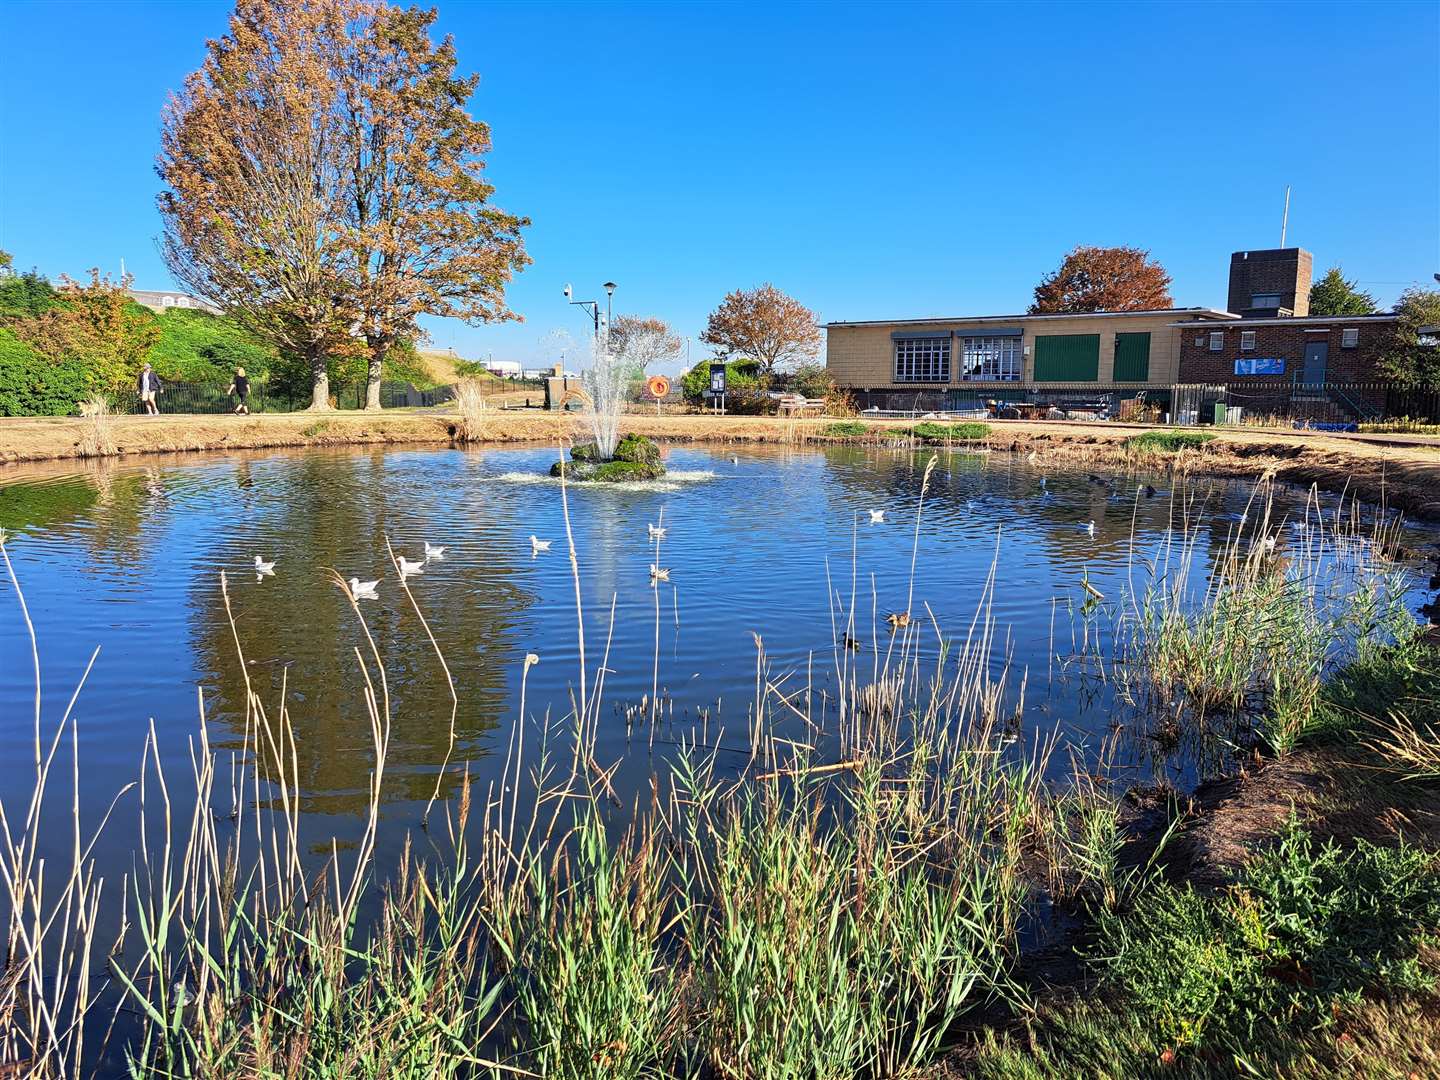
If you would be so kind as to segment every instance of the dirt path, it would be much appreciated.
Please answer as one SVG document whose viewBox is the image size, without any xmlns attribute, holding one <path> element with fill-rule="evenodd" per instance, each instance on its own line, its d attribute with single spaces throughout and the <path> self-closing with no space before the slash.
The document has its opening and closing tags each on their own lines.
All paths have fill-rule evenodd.
<svg viewBox="0 0 1440 1080">
<path fill-rule="evenodd" d="M 1348 491 L 1365 500 L 1399 508 L 1412 517 L 1440 520 L 1440 438 L 1429 436 L 1350 435 L 1246 429 L 1215 429 L 1216 438 L 1201 449 L 1140 459 L 1125 448 L 1124 439 L 1148 429 L 1130 424 L 998 421 L 982 445 L 995 450 L 1033 451 L 1044 460 L 1088 461 L 1112 465 L 1140 464 L 1184 472 L 1251 478 L 1264 475 L 1334 491 Z M 341 412 L 317 414 L 123 416 L 112 419 L 109 433 L 118 455 L 188 451 L 358 444 L 448 445 L 453 441 L 457 417 L 444 411 L 391 410 L 383 413 Z M 903 446 L 911 442 L 906 421 L 868 421 L 865 436 L 846 438 L 826 435 L 832 421 L 636 413 L 626 418 L 624 428 L 670 443 L 762 442 L 795 445 L 831 441 Z M 0 463 L 78 458 L 93 425 L 81 418 L 0 418 Z M 561 442 L 582 431 L 578 417 L 532 410 L 495 411 L 483 421 L 481 443 Z"/>
</svg>

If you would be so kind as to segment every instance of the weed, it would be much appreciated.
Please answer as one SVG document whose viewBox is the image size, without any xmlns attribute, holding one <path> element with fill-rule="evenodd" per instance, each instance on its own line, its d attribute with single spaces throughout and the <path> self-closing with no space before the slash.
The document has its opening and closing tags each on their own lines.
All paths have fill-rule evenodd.
<svg viewBox="0 0 1440 1080">
<path fill-rule="evenodd" d="M 870 429 L 868 425 L 862 422 L 853 420 L 846 420 L 828 424 L 821 430 L 823 435 L 833 437 L 856 437 L 866 435 Z"/>
<path fill-rule="evenodd" d="M 925 443 L 940 443 L 983 440 L 990 435 L 991 429 L 989 425 L 981 422 L 940 423 L 927 421 L 917 424 L 909 430 L 911 435 Z"/>
<path fill-rule="evenodd" d="M 1189 449 L 1199 449 L 1216 437 L 1213 433 L 1173 431 L 1151 431 L 1126 438 L 1123 444 L 1126 450 L 1138 454 L 1151 454 L 1174 453 Z"/>
<path fill-rule="evenodd" d="M 306 438 L 314 438 L 330 429 L 330 423 L 328 420 L 318 420 L 308 425 L 301 430 L 302 436 Z"/>
</svg>

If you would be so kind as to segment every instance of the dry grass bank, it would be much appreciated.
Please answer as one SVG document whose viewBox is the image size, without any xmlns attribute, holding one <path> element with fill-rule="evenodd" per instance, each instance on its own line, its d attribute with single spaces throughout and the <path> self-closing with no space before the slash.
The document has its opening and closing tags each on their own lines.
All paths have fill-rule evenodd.
<svg viewBox="0 0 1440 1080">
<path fill-rule="evenodd" d="M 1281 480 L 1349 492 L 1367 501 L 1388 503 L 1414 517 L 1440 520 L 1440 438 L 1420 436 L 1356 436 L 1244 429 L 1217 429 L 1215 439 L 1198 449 L 1149 457 L 1147 464 L 1183 472 L 1249 478 L 1270 474 Z M 111 425 L 116 454 L 359 444 L 449 444 L 456 436 L 458 417 L 444 412 L 396 411 L 379 414 L 336 412 L 331 414 L 139 416 L 116 417 Z M 908 443 L 910 423 L 903 421 L 867 421 L 864 436 L 834 436 L 827 433 L 834 420 L 635 414 L 626 417 L 623 428 L 669 443 L 750 443 L 797 444 L 835 442 L 889 445 Z M 1138 463 L 1124 440 L 1148 429 L 1139 425 L 1050 422 L 1003 422 L 992 423 L 989 437 L 978 445 L 991 449 L 1034 452 L 1043 460 L 1119 465 Z M 87 422 L 79 418 L 0 418 L 0 463 L 85 457 Z M 496 411 L 484 417 L 477 442 L 551 442 L 572 437 L 580 430 L 578 417 L 530 411 Z"/>
</svg>

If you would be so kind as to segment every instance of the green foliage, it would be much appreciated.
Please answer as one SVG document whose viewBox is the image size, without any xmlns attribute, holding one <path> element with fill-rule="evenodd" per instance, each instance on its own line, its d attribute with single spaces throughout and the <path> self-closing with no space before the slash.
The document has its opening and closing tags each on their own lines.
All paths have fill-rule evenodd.
<svg viewBox="0 0 1440 1080">
<path fill-rule="evenodd" d="M 760 389 L 762 385 L 759 364 L 746 358 L 726 362 L 727 382 L 727 392 L 743 391 Z M 702 404 L 706 400 L 704 396 L 710 387 L 710 365 L 712 361 L 707 359 L 697 363 L 681 377 L 681 388 L 685 400 L 692 404 Z"/>
<path fill-rule="evenodd" d="M 788 392 L 802 395 L 808 398 L 824 398 L 834 392 L 836 385 L 827 368 L 822 364 L 806 363 L 779 377 L 780 387 Z"/>
<path fill-rule="evenodd" d="M 990 435 L 991 429 L 989 425 L 981 422 L 940 423 L 934 422 L 922 422 L 910 429 L 910 434 L 926 443 L 945 443 L 949 442 L 982 440 Z"/>
<path fill-rule="evenodd" d="M 27 343 L 18 339 L 10 329 L 0 326 L 0 416 L 53 415 L 73 415 L 79 402 L 87 398 L 94 388 L 91 376 L 83 363 L 75 359 L 49 360 Z"/>
<path fill-rule="evenodd" d="M 1312 284 L 1309 301 L 1310 315 L 1371 315 L 1377 310 L 1373 296 L 1358 289 L 1356 282 L 1344 278 L 1339 266 L 1334 266 L 1319 280 Z"/>
<path fill-rule="evenodd" d="M 832 437 L 854 437 L 866 435 L 870 430 L 868 425 L 859 421 L 839 421 L 825 426 L 822 430 L 821 434 Z"/>
<path fill-rule="evenodd" d="M 1187 449 L 1199 449 L 1216 437 L 1214 434 L 1201 432 L 1185 432 L 1174 430 L 1165 432 L 1159 431 L 1151 431 L 1127 438 L 1123 445 L 1130 452 L 1147 454 L 1175 453 Z"/>
<path fill-rule="evenodd" d="M 56 301 L 56 292 L 47 279 L 34 270 L 19 275 L 7 274 L 0 276 L 0 321 L 37 316 L 52 307 Z"/>
<path fill-rule="evenodd" d="M 1100 952 L 1108 979 L 1124 994 L 1128 1006 L 1147 1018 L 1162 1046 L 1242 1046 L 1268 1030 L 1294 1025 L 1305 1027 L 1329 1023 L 1333 1004 L 1356 1001 L 1363 991 L 1417 992 L 1433 986 L 1418 960 L 1421 941 L 1440 927 L 1440 878 L 1432 856 L 1410 847 L 1384 848 L 1361 841 L 1347 853 L 1331 841 L 1320 845 L 1292 819 L 1275 848 L 1260 855 L 1243 873 L 1234 888 L 1212 897 L 1164 884 L 1145 896 L 1130 914 L 1102 914 Z"/>
<path fill-rule="evenodd" d="M 1384 374 L 1406 386 L 1425 389 L 1440 389 L 1440 348 L 1418 344 L 1420 327 L 1440 325 L 1440 289 L 1412 286 L 1402 293 L 1394 309 L 1399 317 L 1392 346 L 1382 358 L 1379 365 Z"/>
<path fill-rule="evenodd" d="M 172 308 L 159 316 L 160 338 L 148 356 L 160 378 L 171 381 L 228 383 L 237 367 L 244 367 L 252 380 L 262 379 L 277 361 L 275 349 L 266 346 L 232 319 L 195 309 Z"/>
</svg>

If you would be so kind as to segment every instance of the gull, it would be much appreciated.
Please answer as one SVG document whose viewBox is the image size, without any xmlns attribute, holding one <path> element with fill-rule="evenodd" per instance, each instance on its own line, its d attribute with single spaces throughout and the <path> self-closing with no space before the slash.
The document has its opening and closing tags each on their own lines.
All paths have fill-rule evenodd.
<svg viewBox="0 0 1440 1080">
<path fill-rule="evenodd" d="M 273 574 L 276 560 L 264 561 L 261 556 L 257 555 L 254 558 L 254 565 L 257 575 L 268 575 Z"/>
<path fill-rule="evenodd" d="M 551 546 L 552 541 L 548 540 L 541 540 L 532 534 L 529 538 L 533 554 L 549 550 Z"/>
<path fill-rule="evenodd" d="M 424 545 L 425 555 L 425 559 L 439 559 L 443 558 L 446 547 L 434 545 L 427 541 Z"/>
<path fill-rule="evenodd" d="M 660 581 L 669 581 L 671 568 L 664 568 L 652 564 L 649 569 L 650 576 L 653 582 Z"/>
<path fill-rule="evenodd" d="M 871 509 L 869 512 L 870 517 L 869 519 L 871 523 L 883 523 L 885 511 L 882 509 Z"/>
<path fill-rule="evenodd" d="M 1276 546 L 1276 536 L 1271 535 L 1264 538 L 1263 543 L 1264 550 L 1268 554 L 1273 554 Z"/>
<path fill-rule="evenodd" d="M 1096 525 L 1093 519 L 1088 522 L 1086 529 L 1089 536 L 1092 538 L 1096 535 Z"/>
<path fill-rule="evenodd" d="M 733 464 L 738 464 L 738 456 L 734 455 L 730 455 L 730 462 Z"/>
<path fill-rule="evenodd" d="M 652 523 L 647 523 L 648 534 L 651 539 L 664 539 L 668 528 L 662 527 L 658 527 Z"/>
<path fill-rule="evenodd" d="M 353 576 L 349 581 L 350 589 L 353 599 L 378 599 L 377 587 L 379 583 L 378 579 L 373 581 L 363 582 Z"/>
<path fill-rule="evenodd" d="M 423 572 L 424 564 L 423 560 L 410 560 L 401 555 L 398 559 L 399 569 L 402 577 Z"/>
</svg>

